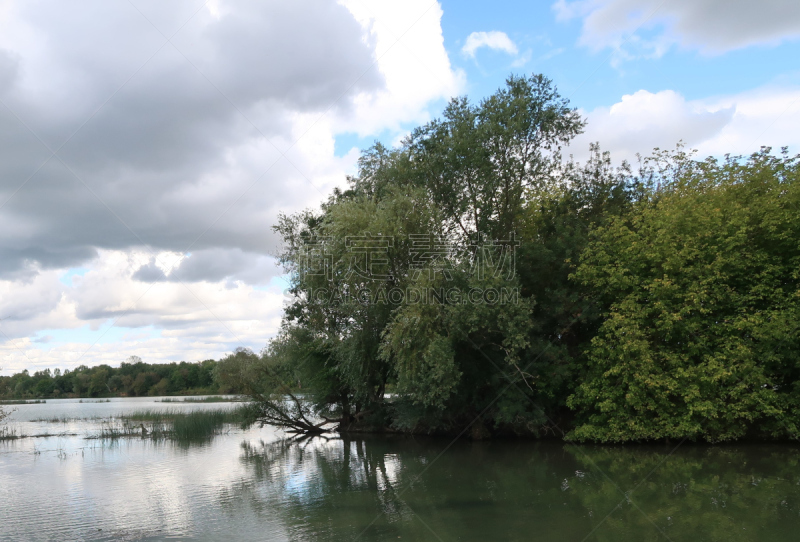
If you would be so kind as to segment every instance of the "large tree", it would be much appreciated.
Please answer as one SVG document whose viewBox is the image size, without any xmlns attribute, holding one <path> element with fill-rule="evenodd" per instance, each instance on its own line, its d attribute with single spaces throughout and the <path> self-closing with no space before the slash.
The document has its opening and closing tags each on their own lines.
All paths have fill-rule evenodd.
<svg viewBox="0 0 800 542">
<path fill-rule="evenodd" d="M 526 375 L 516 363 L 530 345 L 531 309 L 535 301 L 519 294 L 521 286 L 513 264 L 527 212 L 527 195 L 550 184 L 560 165 L 560 148 L 584 127 L 581 119 L 544 76 L 510 77 L 505 87 L 476 106 L 463 98 L 452 100 L 441 118 L 415 130 L 398 150 L 389 150 L 378 144 L 363 153 L 358 174 L 350 179 L 350 189 L 335 193 L 320 211 L 282 217 L 276 229 L 285 240 L 282 262 L 291 275 L 295 302 L 287 310 L 279 352 L 291 352 L 292 364 L 310 398 L 327 416 L 337 412 L 342 423 L 392 424 L 403 429 L 432 431 L 456 428 L 485 410 L 489 424 L 525 427 L 543 421 L 527 397 L 516 397 L 514 409 L 495 401 L 505 385 Z M 454 292 L 459 295 L 422 300 L 409 298 L 408 292 Z M 503 300 L 483 299 L 474 292 L 504 292 Z M 388 385 L 396 394 L 390 406 L 383 400 Z"/>
</svg>

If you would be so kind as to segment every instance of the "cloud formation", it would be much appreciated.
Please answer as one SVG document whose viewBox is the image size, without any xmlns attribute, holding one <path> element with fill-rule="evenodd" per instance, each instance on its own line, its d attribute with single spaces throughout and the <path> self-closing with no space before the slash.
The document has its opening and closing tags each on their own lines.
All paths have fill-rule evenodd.
<svg viewBox="0 0 800 542">
<path fill-rule="evenodd" d="M 654 147 L 673 148 L 680 139 L 688 146 L 695 145 L 717 134 L 733 117 L 734 109 L 730 107 L 711 110 L 702 105 L 687 102 L 679 93 L 669 90 L 652 93 L 642 89 L 633 94 L 623 96 L 621 101 L 609 107 L 599 107 L 586 114 L 588 124 L 585 132 L 576 138 L 569 147 L 579 153 L 586 152 L 591 142 L 599 141 L 603 149 L 611 151 L 614 158 L 632 160 L 637 153 L 648 154 Z"/>
<path fill-rule="evenodd" d="M 665 2 L 658 0 L 557 0 L 552 6 L 557 18 L 563 21 L 575 19 L 583 20 L 579 43 L 594 50 L 620 47 L 622 56 L 661 56 L 673 45 L 711 55 L 755 45 L 773 45 L 789 40 L 800 38 L 800 3 L 793 0 L 772 0 L 765 2 L 754 2 L 747 0 L 672 0 Z"/>
<path fill-rule="evenodd" d="M 261 285 L 269 283 L 272 278 L 282 273 L 273 256 L 245 252 L 237 248 L 230 249 L 214 248 L 194 252 L 184 257 L 177 254 L 171 255 L 163 261 L 153 257 L 132 274 L 131 279 L 148 283 L 161 282 L 196 282 L 203 281 L 216 282 L 226 280 L 235 282 L 240 281 L 252 285 Z"/>
<path fill-rule="evenodd" d="M 501 51 L 513 56 L 518 54 L 518 48 L 505 32 L 497 31 L 484 32 L 472 32 L 467 38 L 461 50 L 465 54 L 470 57 L 474 58 L 478 49 L 485 47 L 497 51 Z"/>
<path fill-rule="evenodd" d="M 198 249 L 218 245 L 263 250 L 274 244 L 263 209 L 302 205 L 313 181 L 281 156 L 296 138 L 293 117 L 321 113 L 331 106 L 344 115 L 359 95 L 384 88 L 383 75 L 374 67 L 375 55 L 360 25 L 344 7 L 335 3 L 301 3 L 232 3 L 218 16 L 201 9 L 168 44 L 156 28 L 168 36 L 175 31 L 176 23 L 191 17 L 190 3 L 175 4 L 175 15 L 164 20 L 152 16 L 155 26 L 142 14 L 100 3 L 95 6 L 106 17 L 79 17 L 70 6 L 55 1 L 47 10 L 20 3 L 0 29 L 0 49 L 6 52 L 3 99 L 0 172 L 0 199 L 6 224 L 0 242 L 0 257 L 8 271 L 16 271 L 27 262 L 38 262 L 43 268 L 78 265 L 98 248 L 113 249 L 142 245 L 158 249 L 186 250 L 204 229 L 211 228 L 195 245 Z M 309 139 L 296 146 L 291 161 L 303 164 L 313 142 Z M 262 173 L 263 177 L 245 199 L 236 200 Z M 228 206 L 233 206 L 228 216 L 212 225 Z"/>
<path fill-rule="evenodd" d="M 599 142 L 602 150 L 610 152 L 615 161 L 636 162 L 636 154 L 649 155 L 654 148 L 673 149 L 680 140 L 690 149 L 697 149 L 700 156 L 722 156 L 727 153 L 749 155 L 765 145 L 777 149 L 786 146 L 794 153 L 800 152 L 800 136 L 795 128 L 800 111 L 800 87 L 765 86 L 748 92 L 699 100 L 687 100 L 678 92 L 667 90 L 653 93 L 643 89 L 625 97 L 609 107 L 600 107 L 588 112 L 582 112 L 588 122 L 585 132 L 573 140 L 567 151 L 580 161 L 587 159 L 590 142 Z"/>
<path fill-rule="evenodd" d="M 145 0 L 117 3 L 94 0 L 80 10 L 49 0 L 40 3 L 6 2 L 0 16 L 0 337 L 0 362 L 4 373 L 47 362 L 66 367 L 79 362 L 89 364 L 125 359 L 92 343 L 116 320 L 116 328 L 106 334 L 145 359 L 204 359 L 229 350 L 239 341 L 257 350 L 277 328 L 284 294 L 270 282 L 279 272 L 273 257 L 279 241 L 271 229 L 280 211 L 290 212 L 317 204 L 353 170 L 358 151 L 333 154 L 336 135 L 355 132 L 362 136 L 402 133 L 408 125 L 427 121 L 429 104 L 460 92 L 464 76 L 453 70 L 443 45 L 440 5 L 420 0 L 394 5 L 379 1 L 217 1 L 202 5 L 187 0 L 167 3 Z M 151 330 L 127 342 L 117 333 L 121 328 Z M 66 271 L 82 267 L 82 275 L 64 281 Z M 55 331 L 70 330 L 69 338 Z"/>
</svg>

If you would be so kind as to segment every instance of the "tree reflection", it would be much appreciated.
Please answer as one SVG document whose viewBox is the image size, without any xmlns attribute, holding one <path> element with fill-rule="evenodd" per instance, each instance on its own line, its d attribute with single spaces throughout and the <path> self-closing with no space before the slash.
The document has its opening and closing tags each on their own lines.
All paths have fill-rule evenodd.
<svg viewBox="0 0 800 542">
<path fill-rule="evenodd" d="M 744 445 L 727 447 L 687 446 L 668 456 L 663 449 L 621 448 L 568 449 L 592 476 L 575 477 L 570 481 L 572 490 L 579 496 L 581 504 L 599 520 L 607 517 L 597 535 L 596 540 L 664 540 L 666 536 L 673 540 L 743 541 L 748 540 L 796 540 L 800 521 L 800 454 L 796 448 L 787 446 Z"/>
<path fill-rule="evenodd" d="M 259 514 L 278 514 L 292 540 L 397 540 L 571 540 L 622 541 L 667 540 L 795 540 L 800 523 L 800 455 L 795 448 L 775 446 L 699 447 L 685 446 L 670 454 L 671 448 L 576 447 L 544 442 L 458 442 L 444 452 L 447 441 L 403 438 L 369 437 L 361 439 L 325 439 L 285 440 L 259 444 L 243 443 L 241 459 L 252 476 L 228 490 L 223 499 L 231 507 L 249 506 Z"/>
</svg>

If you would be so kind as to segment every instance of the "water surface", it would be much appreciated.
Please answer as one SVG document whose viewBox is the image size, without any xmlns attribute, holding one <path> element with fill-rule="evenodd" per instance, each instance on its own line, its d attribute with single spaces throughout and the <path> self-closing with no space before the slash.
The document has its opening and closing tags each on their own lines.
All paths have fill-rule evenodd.
<svg viewBox="0 0 800 542">
<path fill-rule="evenodd" d="M 133 438 L 110 440 L 85 439 L 96 431 L 103 417 L 146 408 L 212 409 L 233 407 L 229 404 L 159 403 L 151 399 L 120 399 L 105 404 L 53 400 L 41 405 L 18 405 L 10 425 L 27 434 L 57 434 L 53 436 L 0 442 L 0 540 L 249 540 L 302 541 L 389 540 L 696 541 L 796 541 L 800 532 L 800 454 L 794 445 L 771 445 L 611 447 L 572 446 L 554 442 L 514 441 L 472 442 L 443 439 L 376 436 L 288 443 L 280 432 L 268 427 L 243 430 L 231 426 L 207 443 L 186 443 Z M 77 418 L 66 423 L 34 421 L 58 416 Z"/>
</svg>

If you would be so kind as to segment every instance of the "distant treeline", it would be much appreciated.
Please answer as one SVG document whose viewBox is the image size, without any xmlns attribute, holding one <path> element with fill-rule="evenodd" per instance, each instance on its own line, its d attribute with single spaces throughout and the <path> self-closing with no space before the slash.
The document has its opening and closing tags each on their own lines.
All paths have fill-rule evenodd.
<svg viewBox="0 0 800 542">
<path fill-rule="evenodd" d="M 92 367 L 83 365 L 71 370 L 47 369 L 31 374 L 26 370 L 9 377 L 0 376 L 0 398 L 9 399 L 34 398 L 139 396 L 188 395 L 199 394 L 234 393 L 241 391 L 229 384 L 221 383 L 217 376 L 219 362 L 211 359 L 199 362 L 185 362 L 162 364 L 149 364 L 134 356 L 116 368 L 105 364 Z"/>
</svg>

